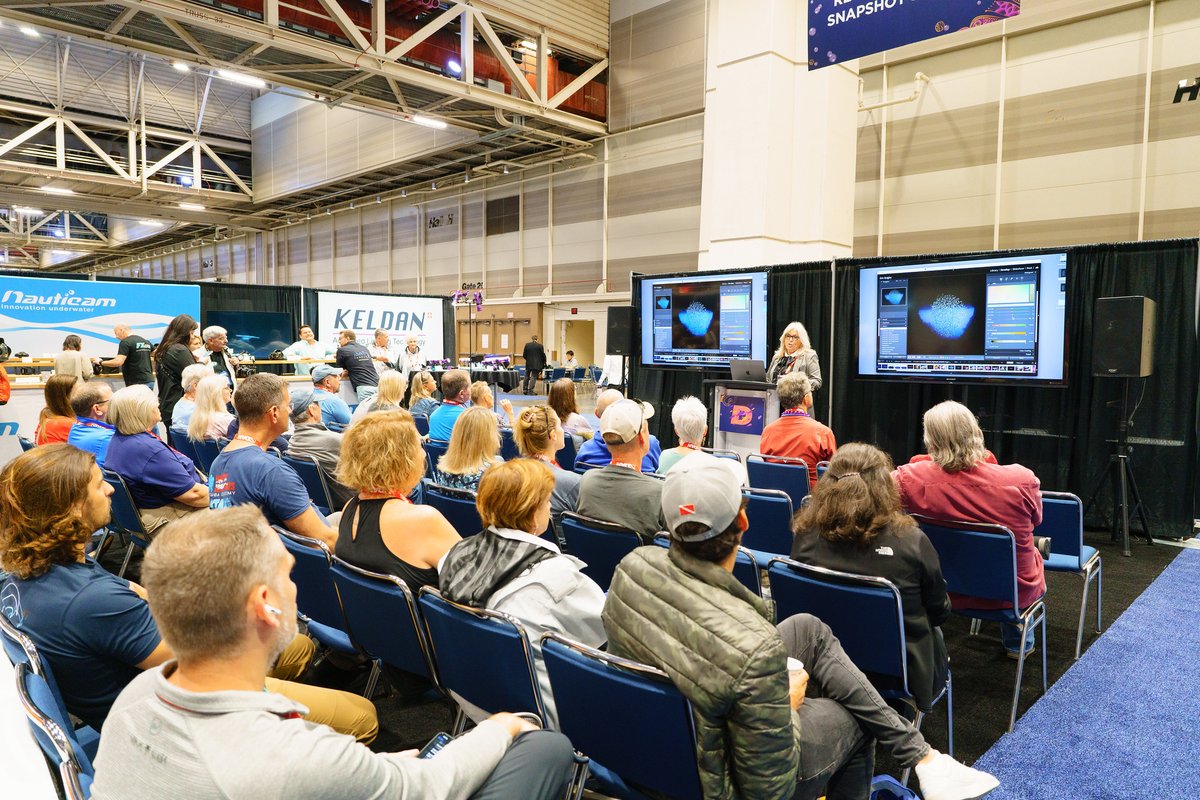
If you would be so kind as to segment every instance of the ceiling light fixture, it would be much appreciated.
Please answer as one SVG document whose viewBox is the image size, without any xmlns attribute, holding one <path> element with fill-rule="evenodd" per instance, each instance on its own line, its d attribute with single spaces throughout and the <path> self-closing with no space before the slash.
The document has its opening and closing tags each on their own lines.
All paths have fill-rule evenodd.
<svg viewBox="0 0 1200 800">
<path fill-rule="evenodd" d="M 183 210 L 192 211 L 204 211 L 207 209 L 204 205 L 193 203 L 181 202 L 177 206 Z"/>
<path fill-rule="evenodd" d="M 75 193 L 72 189 L 66 188 L 47 186 L 42 186 L 39 191 L 51 194 L 60 195 L 74 195 Z"/>
<path fill-rule="evenodd" d="M 55 228 L 57 229 L 52 229 L 52 235 L 57 238 L 65 238 L 65 231 L 61 229 Z"/>
<path fill-rule="evenodd" d="M 138 224 L 144 225 L 152 227 L 164 227 L 166 224 L 160 221 L 146 218 L 138 220 Z"/>
<path fill-rule="evenodd" d="M 457 60 L 451 59 L 446 62 L 447 71 L 455 75 L 461 75 L 463 71 L 461 64 Z"/>
<path fill-rule="evenodd" d="M 39 216 L 45 213 L 43 210 L 31 207 L 23 206 L 14 206 L 13 211 L 19 215 L 28 216 Z"/>
<path fill-rule="evenodd" d="M 32 38 L 39 38 L 40 34 L 33 26 L 23 25 L 19 27 L 19 31 L 23 34 Z"/>
<path fill-rule="evenodd" d="M 431 190 L 436 190 L 437 188 L 436 181 L 432 181 L 431 184 Z"/>
<path fill-rule="evenodd" d="M 406 198 L 407 196 L 407 190 L 402 190 L 401 193 L 401 198 Z"/>
<path fill-rule="evenodd" d="M 266 81 L 257 77 L 236 72 L 224 69 L 218 69 L 216 73 L 217 77 L 227 81 L 246 86 L 256 88 L 266 88 Z"/>
<path fill-rule="evenodd" d="M 412 123 L 426 127 L 439 130 L 443 130 L 447 128 L 448 124 L 441 120 L 421 115 L 413 115 L 408 118 Z"/>
<path fill-rule="evenodd" d="M 172 64 L 173 69 L 180 72 L 186 73 L 191 71 L 191 66 L 185 62 L 179 61 L 174 61 Z"/>
</svg>

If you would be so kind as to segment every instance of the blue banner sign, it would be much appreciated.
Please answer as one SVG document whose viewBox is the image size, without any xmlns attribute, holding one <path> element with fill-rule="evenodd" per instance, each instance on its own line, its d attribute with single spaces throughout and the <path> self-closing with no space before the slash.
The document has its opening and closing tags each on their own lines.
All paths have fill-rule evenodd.
<svg viewBox="0 0 1200 800">
<path fill-rule="evenodd" d="M 808 54 L 810 71 L 960 30 L 979 26 L 1016 16 L 1020 13 L 1020 0 L 809 0 Z"/>
<path fill-rule="evenodd" d="M 6 276 L 0 279 L 0 333 L 14 353 L 24 351 L 34 358 L 55 355 L 61 351 L 64 338 L 73 333 L 82 338 L 82 350 L 87 356 L 116 356 L 118 342 L 112 331 L 116 324 L 123 323 L 151 342 L 158 342 L 171 318 L 184 313 L 200 319 L 200 292 L 198 286 L 32 278 Z"/>
</svg>

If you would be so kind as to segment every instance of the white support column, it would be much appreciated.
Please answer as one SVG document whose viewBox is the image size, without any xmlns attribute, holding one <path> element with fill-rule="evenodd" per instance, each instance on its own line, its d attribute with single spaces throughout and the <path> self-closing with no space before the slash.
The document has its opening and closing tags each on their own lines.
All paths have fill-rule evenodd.
<svg viewBox="0 0 1200 800">
<path fill-rule="evenodd" d="M 788 0 L 710 0 L 699 265 L 702 270 L 776 264 L 850 255 L 852 249 L 856 139 L 857 64 L 807 71 L 807 4 Z"/>
</svg>

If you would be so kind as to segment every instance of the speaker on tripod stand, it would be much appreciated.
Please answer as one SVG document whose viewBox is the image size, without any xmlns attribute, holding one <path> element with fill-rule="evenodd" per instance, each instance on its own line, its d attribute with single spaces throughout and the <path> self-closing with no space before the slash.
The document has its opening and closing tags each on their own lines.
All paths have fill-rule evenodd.
<svg viewBox="0 0 1200 800">
<path fill-rule="evenodd" d="M 1130 556 L 1129 518 L 1136 515 L 1141 521 L 1148 544 L 1153 544 L 1150 528 L 1134 475 L 1130 457 L 1131 449 L 1128 439 L 1130 423 L 1130 378 L 1147 378 L 1153 372 L 1153 363 L 1156 309 L 1155 301 L 1143 296 L 1098 298 L 1095 303 L 1092 353 L 1093 375 L 1097 377 L 1113 377 L 1121 379 L 1120 413 L 1115 448 L 1107 466 L 1094 482 L 1085 508 L 1091 505 L 1106 480 L 1111 480 L 1114 500 L 1113 534 L 1120 533 L 1124 556 Z"/>
</svg>

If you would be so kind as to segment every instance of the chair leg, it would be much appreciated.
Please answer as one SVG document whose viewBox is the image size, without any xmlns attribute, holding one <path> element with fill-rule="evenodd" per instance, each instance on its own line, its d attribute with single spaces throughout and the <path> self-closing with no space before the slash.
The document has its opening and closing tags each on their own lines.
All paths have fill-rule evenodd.
<svg viewBox="0 0 1200 800">
<path fill-rule="evenodd" d="M 1096 626 L 1095 631 L 1097 634 L 1101 633 L 1102 627 L 1101 617 L 1102 601 L 1102 561 L 1097 561 L 1095 573 L 1096 583 L 1097 587 L 1096 591 L 1097 595 L 1096 604 Z"/>
<path fill-rule="evenodd" d="M 575 755 L 575 764 L 573 768 L 572 778 L 568 785 L 567 797 L 571 800 L 580 800 L 583 794 L 590 769 L 590 759 L 577 753 Z"/>
<path fill-rule="evenodd" d="M 947 697 L 948 753 L 953 759 L 954 755 L 954 727 L 953 704 L 953 694 L 952 673 L 947 675 Z"/>
<path fill-rule="evenodd" d="M 918 709 L 917 709 L 913 722 L 914 727 L 919 733 L 925 714 Z M 903 770 L 900 776 L 900 782 L 903 786 L 907 786 L 911 774 L 912 768 L 910 767 Z"/>
<path fill-rule="evenodd" d="M 1076 646 L 1074 656 L 1074 660 L 1080 659 L 1083 632 L 1087 609 L 1089 588 L 1089 580 L 1085 573 L 1077 630 Z"/>
<path fill-rule="evenodd" d="M 130 563 L 135 546 L 131 538 L 128 540 L 126 553 L 122 564 L 116 576 L 122 579 Z"/>
<path fill-rule="evenodd" d="M 1012 706 L 1010 716 L 1010 722 L 1007 730 L 1011 732 L 1015 724 L 1017 713 L 1024 665 L 1027 651 L 1024 645 L 1026 633 L 1027 621 L 1023 621 L 1020 625 L 1020 636 L 1019 640 L 1021 648 L 1018 658 L 1017 670 L 1013 694 Z M 1043 660 L 1045 651 L 1045 642 L 1043 636 Z"/>
<path fill-rule="evenodd" d="M 458 736 L 465 730 L 467 723 L 467 716 L 461 706 L 457 706 L 456 715 L 453 725 L 452 732 L 452 736 Z"/>
<path fill-rule="evenodd" d="M 369 700 L 371 699 L 377 686 L 381 672 L 380 661 L 376 659 L 372 661 L 372 667 L 368 677 L 364 693 L 364 696 Z"/>
<path fill-rule="evenodd" d="M 1047 692 L 1048 688 L 1047 655 L 1047 648 L 1046 615 L 1045 609 L 1043 608 L 1040 621 L 1041 629 L 1042 646 L 1041 650 L 1043 691 L 1043 695 Z"/>
<path fill-rule="evenodd" d="M 972 636 L 978 634 L 981 627 L 981 620 L 976 618 L 977 619 L 972 619 L 969 632 Z"/>
</svg>

